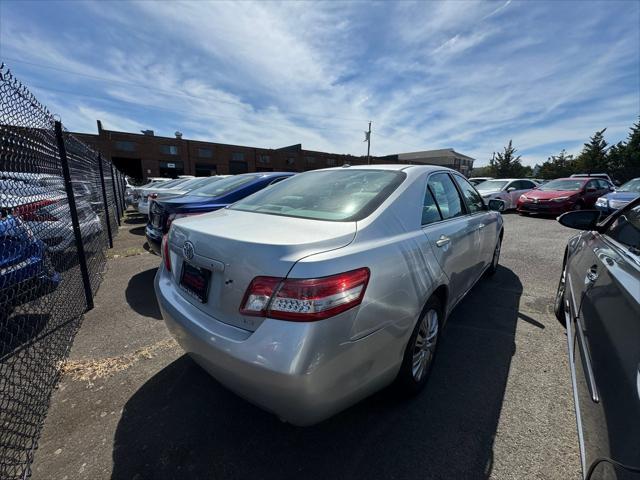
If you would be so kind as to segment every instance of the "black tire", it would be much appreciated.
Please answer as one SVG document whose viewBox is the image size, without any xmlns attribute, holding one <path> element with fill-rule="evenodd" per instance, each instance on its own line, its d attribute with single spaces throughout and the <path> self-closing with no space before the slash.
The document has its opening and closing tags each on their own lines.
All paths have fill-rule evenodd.
<svg viewBox="0 0 640 480">
<path fill-rule="evenodd" d="M 556 295 L 554 301 L 554 313 L 557 319 L 562 326 L 566 327 L 565 308 L 566 277 L 566 257 L 563 263 L 563 268 L 558 285 Z"/>
<path fill-rule="evenodd" d="M 584 209 L 584 205 L 581 201 L 577 201 L 571 209 L 573 211 L 579 211 Z"/>
<path fill-rule="evenodd" d="M 501 252 L 502 235 L 500 235 L 498 241 L 494 250 L 494 253 L 492 258 L 492 262 L 490 266 L 486 271 L 486 276 L 492 276 L 496 273 L 499 263 L 500 252 Z"/>
<path fill-rule="evenodd" d="M 437 345 L 439 338 L 441 328 L 444 322 L 444 309 L 439 299 L 434 296 L 429 299 L 422 312 L 416 324 L 406 347 L 401 367 L 396 380 L 396 384 L 399 391 L 404 394 L 415 395 L 423 389 L 427 382 L 434 363 L 437 351 Z M 417 355 L 419 350 L 428 350 L 418 346 L 418 336 L 423 334 L 423 323 L 429 323 L 427 317 L 432 312 L 436 312 L 436 329 L 435 336 L 433 340 L 433 347 L 430 351 L 429 358 L 419 375 L 416 375 L 414 364 L 415 359 L 414 354 Z"/>
</svg>

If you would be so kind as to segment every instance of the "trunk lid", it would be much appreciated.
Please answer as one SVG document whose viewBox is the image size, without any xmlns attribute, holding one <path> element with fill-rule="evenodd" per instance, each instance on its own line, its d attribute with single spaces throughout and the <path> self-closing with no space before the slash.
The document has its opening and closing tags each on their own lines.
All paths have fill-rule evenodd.
<svg viewBox="0 0 640 480">
<path fill-rule="evenodd" d="M 252 331 L 260 325 L 262 318 L 240 315 L 239 310 L 250 281 L 257 276 L 285 277 L 296 262 L 306 256 L 344 247 L 352 241 L 356 232 L 356 222 L 334 222 L 296 218 L 226 209 L 178 220 L 171 227 L 170 244 L 173 280 L 179 293 L 196 307 L 219 321 Z M 201 301 L 185 288 L 181 282 L 185 261 L 188 265 L 204 270 L 204 275 L 209 277 L 206 301 Z M 194 272 L 187 266 L 186 275 Z M 193 246 L 192 251 L 189 245 L 185 248 L 187 241 Z"/>
</svg>

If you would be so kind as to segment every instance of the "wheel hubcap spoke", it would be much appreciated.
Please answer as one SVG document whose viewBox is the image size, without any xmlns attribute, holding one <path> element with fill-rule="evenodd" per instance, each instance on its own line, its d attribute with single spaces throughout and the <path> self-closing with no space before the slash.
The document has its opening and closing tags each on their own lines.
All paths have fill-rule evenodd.
<svg viewBox="0 0 640 480">
<path fill-rule="evenodd" d="M 415 380 L 420 381 L 430 365 L 436 345 L 438 333 L 438 313 L 434 310 L 429 310 L 421 321 L 418 331 L 413 349 L 412 368 L 412 373 Z"/>
</svg>

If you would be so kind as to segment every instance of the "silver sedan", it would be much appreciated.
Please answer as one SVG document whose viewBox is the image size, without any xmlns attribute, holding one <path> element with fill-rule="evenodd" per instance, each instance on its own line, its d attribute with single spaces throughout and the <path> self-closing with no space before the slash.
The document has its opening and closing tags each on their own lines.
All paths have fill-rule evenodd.
<svg viewBox="0 0 640 480">
<path fill-rule="evenodd" d="M 453 308 L 485 273 L 492 274 L 497 268 L 504 226 L 500 213 L 488 209 L 479 194 L 465 178 L 453 170 L 434 166 L 376 165 L 318 170 L 299 174 L 218 211 L 175 221 L 162 244 L 163 262 L 155 278 L 155 288 L 161 311 L 169 330 L 186 352 L 215 378 L 242 397 L 296 425 L 317 423 L 393 382 L 406 392 L 417 392 L 425 385 L 434 360 L 441 330 Z M 492 208 L 499 208 L 500 201 L 492 201 Z"/>
</svg>

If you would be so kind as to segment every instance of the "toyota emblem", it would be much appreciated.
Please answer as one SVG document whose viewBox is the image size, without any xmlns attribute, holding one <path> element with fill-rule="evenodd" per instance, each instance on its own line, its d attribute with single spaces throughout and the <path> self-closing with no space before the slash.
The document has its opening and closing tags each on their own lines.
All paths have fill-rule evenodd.
<svg viewBox="0 0 640 480">
<path fill-rule="evenodd" d="M 191 260 L 193 258 L 194 254 L 194 246 L 190 241 L 186 241 L 188 242 L 185 242 L 182 249 L 183 251 L 183 255 L 187 260 Z"/>
</svg>

